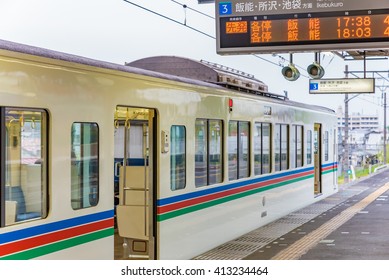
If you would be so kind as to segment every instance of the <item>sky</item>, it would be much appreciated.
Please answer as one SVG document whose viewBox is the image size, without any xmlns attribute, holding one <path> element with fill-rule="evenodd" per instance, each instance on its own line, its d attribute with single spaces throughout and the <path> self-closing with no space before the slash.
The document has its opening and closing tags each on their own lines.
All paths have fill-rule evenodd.
<svg viewBox="0 0 389 280">
<path fill-rule="evenodd" d="M 287 81 L 281 74 L 281 68 L 289 64 L 289 54 L 261 54 L 257 57 L 252 55 L 220 55 L 216 54 L 215 25 L 215 4 L 198 4 L 197 0 L 60 0 L 0 0 L 0 39 L 31 45 L 99 60 L 122 64 L 146 57 L 164 55 L 172 55 L 213 62 L 251 74 L 268 85 L 270 92 L 282 94 L 286 91 L 291 100 L 324 106 L 335 110 L 340 106 L 344 106 L 344 94 L 320 95 L 309 95 L 309 77 L 306 71 L 307 66 L 314 61 L 314 52 L 295 53 L 293 61 L 300 71 L 301 75 L 297 81 Z M 383 123 L 382 89 L 386 89 L 389 82 L 383 79 L 376 79 L 376 94 L 358 95 L 349 102 L 349 113 L 379 114 Z M 325 78 L 343 78 L 346 63 L 350 72 L 363 71 L 364 66 L 362 61 L 346 61 L 330 52 L 321 54 L 321 64 L 325 69 Z M 366 71 L 388 71 L 388 60 L 367 60 Z M 389 79 L 385 72 L 384 76 Z"/>
</svg>

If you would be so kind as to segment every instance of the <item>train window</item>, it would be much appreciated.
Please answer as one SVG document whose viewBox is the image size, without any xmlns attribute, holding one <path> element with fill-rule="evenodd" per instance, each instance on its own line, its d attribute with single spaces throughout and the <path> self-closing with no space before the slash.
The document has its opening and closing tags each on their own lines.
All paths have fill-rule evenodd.
<svg viewBox="0 0 389 280">
<path fill-rule="evenodd" d="M 208 139 L 207 121 L 198 119 L 195 124 L 195 187 L 199 187 L 207 185 L 208 181 L 207 171 L 208 165 L 207 163 L 208 159 L 208 147 L 207 143 L 208 143 L 207 139 Z"/>
<path fill-rule="evenodd" d="M 271 136 L 271 124 L 269 123 L 263 123 L 262 126 L 262 135 L 263 139 L 262 144 L 262 174 L 270 173 L 271 171 L 271 145 L 272 141 Z"/>
<path fill-rule="evenodd" d="M 170 173 L 171 189 L 172 190 L 184 189 L 186 184 L 186 131 L 184 126 L 179 126 L 175 125 L 171 127 L 170 139 L 171 143 L 171 156 L 170 163 L 171 169 Z"/>
<path fill-rule="evenodd" d="M 97 123 L 73 123 L 71 133 L 71 205 L 74 210 L 96 206 L 99 198 L 99 129 Z"/>
<path fill-rule="evenodd" d="M 307 130 L 307 164 L 311 164 L 312 162 L 312 132 L 311 130 Z"/>
<path fill-rule="evenodd" d="M 221 120 L 215 120 L 197 119 L 195 125 L 195 186 L 199 187 L 222 182 L 223 177 L 222 148 L 223 124 Z"/>
<path fill-rule="evenodd" d="M 275 139 L 274 143 L 275 147 L 275 171 L 287 170 L 289 167 L 289 156 L 288 151 L 289 135 L 289 126 L 285 124 L 276 124 L 275 127 Z"/>
<path fill-rule="evenodd" d="M 240 178 L 244 178 L 249 176 L 249 140 L 250 139 L 249 132 L 249 122 L 231 121 L 229 122 L 228 147 L 228 156 L 229 176 L 229 180 L 234 180 Z"/>
<path fill-rule="evenodd" d="M 303 126 L 299 125 L 293 125 L 291 131 L 292 145 L 290 153 L 292 168 L 300 167 L 303 166 Z"/>
<path fill-rule="evenodd" d="M 328 161 L 329 159 L 329 132 L 327 131 L 325 131 L 324 136 L 324 153 L 325 161 Z"/>
<path fill-rule="evenodd" d="M 222 120 L 209 120 L 209 170 L 208 168 L 209 174 L 209 184 L 214 184 L 222 182 L 223 176 L 222 168 L 223 164 L 222 159 Z"/>
<path fill-rule="evenodd" d="M 231 121 L 229 122 L 228 143 L 228 174 L 229 180 L 234 180 L 238 178 L 238 126 L 238 122 L 236 121 Z"/>
<path fill-rule="evenodd" d="M 271 123 L 260 123 L 256 122 L 254 130 L 254 174 L 257 175 L 269 173 L 271 172 Z"/>
<path fill-rule="evenodd" d="M 5 173 L 2 182 L 2 190 L 4 194 L 3 198 L 5 202 L 0 204 L 4 206 L 5 220 L 1 222 L 3 226 L 36 219 L 41 219 L 47 217 L 47 191 L 48 187 L 47 178 L 47 151 L 48 115 L 45 110 L 38 110 L 15 108 L 1 108 L 1 118 L 3 125 L 1 132 L 1 142 L 3 143 L 0 154 L 3 154 L 1 162 L 1 170 Z"/>
</svg>

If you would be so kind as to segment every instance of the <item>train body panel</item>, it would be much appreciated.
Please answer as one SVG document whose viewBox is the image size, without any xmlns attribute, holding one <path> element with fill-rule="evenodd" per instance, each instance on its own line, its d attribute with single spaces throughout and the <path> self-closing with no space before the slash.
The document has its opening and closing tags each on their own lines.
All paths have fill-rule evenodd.
<svg viewBox="0 0 389 280">
<path fill-rule="evenodd" d="M 162 231 L 161 235 L 163 239 L 161 252 L 168 252 L 163 257 L 169 259 L 173 259 L 177 258 L 186 259 L 202 253 L 208 250 L 238 237 L 248 232 L 256 229 L 299 208 L 295 205 L 305 205 L 309 200 L 304 200 L 304 197 L 310 198 L 311 190 L 309 182 L 307 182 L 281 187 L 275 190 L 259 193 L 234 200 L 182 216 L 166 221 L 161 224 Z M 217 233 L 217 239 L 209 238 Z"/>
<path fill-rule="evenodd" d="M 74 245 L 68 247 L 63 249 L 58 250 L 53 250 L 52 253 L 46 254 L 41 254 L 33 259 L 42 260 L 92 260 L 110 260 L 114 258 L 114 253 L 112 249 L 112 244 L 114 243 L 114 239 L 113 234 L 109 236 L 98 240 L 93 242 L 83 242 L 74 247 Z"/>
<path fill-rule="evenodd" d="M 132 247 L 129 254 L 156 259 L 188 259 L 327 196 L 337 191 L 336 178 L 336 117 L 333 112 L 322 108 L 225 89 L 215 85 L 86 59 L 2 41 L 0 45 L 0 111 L 1 130 L 0 187 L 0 259 L 112 259 L 114 250 L 113 237 L 116 231 L 124 238 L 124 246 Z"/>
</svg>

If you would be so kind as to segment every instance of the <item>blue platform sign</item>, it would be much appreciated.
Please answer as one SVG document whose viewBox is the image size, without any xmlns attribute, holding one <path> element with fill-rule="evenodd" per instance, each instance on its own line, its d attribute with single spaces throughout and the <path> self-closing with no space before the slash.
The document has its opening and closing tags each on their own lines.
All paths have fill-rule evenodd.
<svg viewBox="0 0 389 280">
<path fill-rule="evenodd" d="M 230 2 L 220 2 L 219 5 L 219 15 L 231 15 L 232 13 L 232 3 Z"/>
<path fill-rule="evenodd" d="M 310 83 L 310 87 L 309 90 L 312 91 L 320 89 L 319 88 L 319 87 L 318 83 Z"/>
</svg>

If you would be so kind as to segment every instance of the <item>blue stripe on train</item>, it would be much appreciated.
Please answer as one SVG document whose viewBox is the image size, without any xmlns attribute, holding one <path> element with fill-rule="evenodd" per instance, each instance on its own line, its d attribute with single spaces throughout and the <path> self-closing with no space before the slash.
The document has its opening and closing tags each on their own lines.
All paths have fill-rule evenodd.
<svg viewBox="0 0 389 280">
<path fill-rule="evenodd" d="M 325 168 L 331 166 L 337 166 L 338 162 L 332 162 L 334 163 L 330 163 L 324 164 L 323 163 L 322 168 Z"/>
<path fill-rule="evenodd" d="M 220 192 L 240 187 L 253 184 L 258 183 L 269 180 L 280 178 L 286 176 L 293 175 L 309 171 L 313 171 L 314 167 L 306 167 L 308 168 L 299 169 L 270 175 L 248 180 L 246 181 L 233 183 L 217 187 L 210 189 L 202 190 L 190 193 L 179 195 L 172 197 L 165 198 L 157 200 L 157 206 L 162 206 L 178 202 L 203 196 Z M 322 168 L 330 166 L 336 166 L 338 162 L 335 162 L 322 165 Z"/>
<path fill-rule="evenodd" d="M 107 211 L 101 212 L 84 216 L 68 219 L 50 223 L 44 224 L 37 226 L 18 230 L 0 234 L 0 244 L 11 242 L 18 240 L 40 235 L 73 227 L 102 220 L 108 219 L 114 217 L 114 210 L 109 210 Z"/>
<path fill-rule="evenodd" d="M 246 181 L 233 183 L 213 188 L 185 194 L 180 195 L 172 197 L 161 199 L 157 201 L 157 205 L 160 206 L 178 202 L 211 194 L 236 188 L 257 183 L 269 180 L 280 178 L 286 176 L 292 175 L 309 171 L 313 171 L 313 167 L 306 168 L 280 173 L 270 175 L 248 180 Z"/>
</svg>

